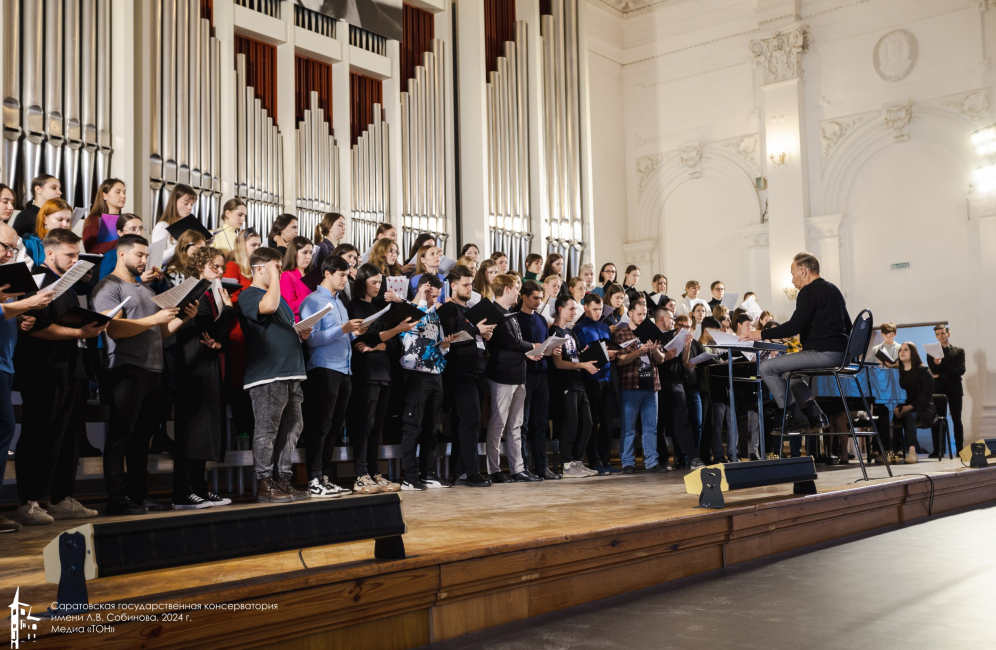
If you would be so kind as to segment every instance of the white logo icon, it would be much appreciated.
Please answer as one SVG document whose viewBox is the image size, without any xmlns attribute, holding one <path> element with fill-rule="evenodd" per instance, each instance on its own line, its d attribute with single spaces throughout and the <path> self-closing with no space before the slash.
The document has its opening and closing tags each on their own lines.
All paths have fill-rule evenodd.
<svg viewBox="0 0 996 650">
<path fill-rule="evenodd" d="M 20 646 L 21 641 L 34 640 L 37 636 L 38 624 L 39 618 L 31 616 L 31 610 L 29 604 L 19 602 L 19 587 L 17 588 L 14 600 L 10 605 L 11 615 L 10 614 L 11 626 L 11 648 L 17 650 Z"/>
</svg>

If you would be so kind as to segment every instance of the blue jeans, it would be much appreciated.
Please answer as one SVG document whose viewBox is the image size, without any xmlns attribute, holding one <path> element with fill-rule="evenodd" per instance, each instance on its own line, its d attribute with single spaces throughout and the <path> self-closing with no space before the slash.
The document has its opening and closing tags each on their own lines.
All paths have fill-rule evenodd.
<svg viewBox="0 0 996 650">
<path fill-rule="evenodd" d="M 13 377 L 12 373 L 0 371 L 0 485 L 2 485 L 5 474 L 5 469 L 9 450 L 15 431 L 15 418 L 11 398 Z"/>
<path fill-rule="evenodd" d="M 656 432 L 657 418 L 657 393 L 652 390 L 620 390 L 623 426 L 620 444 L 620 454 L 623 467 L 635 465 L 635 429 L 637 413 L 641 420 L 643 452 L 645 469 L 649 469 L 656 466 L 659 462 L 658 458 Z"/>
</svg>

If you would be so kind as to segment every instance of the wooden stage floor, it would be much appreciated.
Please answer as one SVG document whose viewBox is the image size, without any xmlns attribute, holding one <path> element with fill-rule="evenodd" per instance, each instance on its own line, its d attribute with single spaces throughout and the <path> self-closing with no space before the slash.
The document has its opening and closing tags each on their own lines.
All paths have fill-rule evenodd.
<svg viewBox="0 0 996 650">
<path fill-rule="evenodd" d="M 971 471 L 956 460 L 895 466 L 896 477 L 887 479 L 884 466 L 870 467 L 871 482 L 854 482 L 862 476 L 857 465 L 819 469 L 818 496 L 794 496 L 791 484 L 726 493 L 725 510 L 697 510 L 697 496 L 685 494 L 681 472 L 501 485 L 486 489 L 456 488 L 404 494 L 407 560 L 374 561 L 373 542 L 350 543 L 94 580 L 87 585 L 91 602 L 262 603 L 279 605 L 271 612 L 191 612 L 183 622 L 152 621 L 115 624 L 114 634 L 55 635 L 44 621 L 33 647 L 171 648 L 244 647 L 393 649 L 412 647 L 738 563 L 924 517 L 996 499 L 996 467 Z M 16 588 L 37 614 L 55 600 L 56 586 L 45 583 L 41 549 L 63 530 L 79 525 L 79 521 L 32 528 L 0 537 L 0 595 L 11 598 Z M 279 507 L 237 503 L 233 508 Z"/>
</svg>

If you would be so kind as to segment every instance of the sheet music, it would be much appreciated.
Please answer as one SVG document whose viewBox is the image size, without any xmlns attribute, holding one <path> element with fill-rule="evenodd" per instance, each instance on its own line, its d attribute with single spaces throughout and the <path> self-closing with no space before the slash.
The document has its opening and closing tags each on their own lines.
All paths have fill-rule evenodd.
<svg viewBox="0 0 996 650">
<path fill-rule="evenodd" d="M 688 329 L 683 329 L 676 334 L 664 347 L 665 352 L 674 350 L 675 351 L 682 351 L 692 338 L 692 334 Z"/>
<path fill-rule="evenodd" d="M 74 208 L 72 212 L 70 230 L 75 229 L 80 220 L 85 218 L 87 214 L 86 208 Z"/>
<path fill-rule="evenodd" d="M 457 343 L 465 341 L 470 341 L 474 340 L 474 336 L 469 333 L 465 331 L 461 330 L 454 334 L 454 337 L 451 343 Z"/>
<path fill-rule="evenodd" d="M 639 339 L 635 338 L 630 340 L 623 343 L 620 343 L 619 346 L 621 349 L 625 349 L 631 345 L 633 344 L 637 344 L 639 343 Z"/>
<path fill-rule="evenodd" d="M 294 325 L 294 331 L 301 332 L 311 328 L 321 320 L 326 315 L 333 309 L 332 303 L 328 303 L 325 307 L 306 319 L 303 319 L 298 323 Z"/>
<path fill-rule="evenodd" d="M 148 254 L 147 269 L 157 268 L 161 268 L 164 262 L 163 258 L 167 245 L 167 238 L 163 238 L 151 243 L 148 248 Z"/>
<path fill-rule="evenodd" d="M 726 292 L 720 304 L 728 308 L 732 312 L 736 307 L 740 294 L 738 293 L 732 293 Z"/>
<path fill-rule="evenodd" d="M 753 348 L 753 342 L 749 341 L 745 341 L 741 342 L 737 336 L 717 329 L 709 328 L 707 330 L 716 344 L 726 347 L 749 348 Z"/>
<path fill-rule="evenodd" d="M 653 293 L 648 296 L 649 301 L 655 306 L 658 306 L 658 302 L 662 294 L 658 293 Z"/>
<path fill-rule="evenodd" d="M 543 356 L 549 356 L 553 350 L 567 342 L 568 338 L 566 337 L 559 337 L 555 335 L 548 337 L 540 346 L 531 351 L 526 353 L 526 356 L 532 359 L 537 360 Z"/>
<path fill-rule="evenodd" d="M 185 279 L 182 283 L 161 294 L 152 297 L 153 302 L 162 309 L 170 309 L 178 306 L 200 280 L 199 278 L 191 277 Z"/>
<path fill-rule="evenodd" d="M 466 305 L 468 309 L 473 307 L 480 302 L 482 297 L 480 293 L 472 290 L 470 299 L 466 301 Z"/>
<path fill-rule="evenodd" d="M 704 352 L 689 360 L 689 363 L 694 366 L 706 361 L 715 359 L 715 356 L 707 352 Z"/>
<path fill-rule="evenodd" d="M 760 317 L 762 311 L 755 297 L 751 296 L 741 304 L 741 308 L 744 309 L 754 322 Z"/>
<path fill-rule="evenodd" d="M 389 304 L 381 310 L 363 320 L 362 325 L 366 326 L 371 324 L 391 309 L 391 305 Z"/>
<path fill-rule="evenodd" d="M 95 265 L 84 260 L 80 260 L 71 267 L 68 271 L 48 288 L 54 290 L 53 300 L 57 298 L 74 285 Z"/>
<path fill-rule="evenodd" d="M 221 317 L 223 306 L 224 308 L 223 295 L 223 290 L 221 279 L 215 279 L 211 281 L 211 289 L 215 302 L 217 308 L 218 314 L 215 318 L 216 321 Z"/>
<path fill-rule="evenodd" d="M 32 277 L 34 280 L 39 289 L 41 288 L 41 283 L 44 281 L 45 275 L 43 272 L 42 274 L 32 275 Z"/>
<path fill-rule="evenodd" d="M 387 286 L 386 290 L 394 293 L 403 299 L 408 295 L 405 289 L 408 282 L 408 278 L 404 276 L 389 276 L 385 278 L 386 286 Z"/>
<path fill-rule="evenodd" d="M 631 322 L 630 321 L 627 311 L 621 318 L 617 326 L 627 325 Z"/>
<path fill-rule="evenodd" d="M 121 303 L 104 313 L 108 317 L 113 319 L 124 307 L 131 299 L 131 296 L 127 296 Z"/>
<path fill-rule="evenodd" d="M 456 266 L 457 260 L 444 255 L 441 259 L 438 269 L 438 273 L 443 275 L 447 275 L 452 268 Z"/>
<path fill-rule="evenodd" d="M 942 359 L 944 356 L 943 346 L 939 343 L 924 343 L 924 348 L 928 355 L 929 355 L 935 359 Z"/>
</svg>

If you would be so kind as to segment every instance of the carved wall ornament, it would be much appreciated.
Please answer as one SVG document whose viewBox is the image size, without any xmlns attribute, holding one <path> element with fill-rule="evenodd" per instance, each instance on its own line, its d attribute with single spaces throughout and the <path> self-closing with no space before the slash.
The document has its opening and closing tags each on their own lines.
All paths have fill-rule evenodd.
<svg viewBox="0 0 996 650">
<path fill-rule="evenodd" d="M 700 165 L 702 160 L 703 150 L 701 144 L 694 144 L 683 147 L 679 152 L 681 164 L 688 168 L 690 178 L 699 178 L 702 174 Z"/>
<path fill-rule="evenodd" d="M 637 158 L 636 163 L 637 171 L 640 176 L 638 183 L 638 192 L 642 192 L 645 183 L 651 174 L 656 170 L 670 157 L 670 153 L 661 153 L 653 155 Z"/>
<path fill-rule="evenodd" d="M 912 100 L 906 100 L 908 101 L 885 105 L 883 108 L 884 114 L 884 127 L 894 132 L 893 137 L 896 143 L 908 141 L 910 137 L 908 129 L 911 122 L 913 121 Z"/>
<path fill-rule="evenodd" d="M 785 33 L 779 32 L 769 38 L 753 41 L 750 46 L 750 55 L 755 64 L 762 68 L 764 79 L 764 83 L 768 84 L 786 80 L 802 78 L 803 74 L 802 61 L 802 54 L 807 51 L 812 39 L 808 26 L 804 25 Z"/>
<path fill-rule="evenodd" d="M 851 118 L 832 120 L 821 123 L 819 129 L 819 134 L 821 143 L 822 161 L 824 164 L 828 159 L 831 151 L 848 132 L 855 126 L 864 120 L 864 116 L 860 116 Z"/>
<path fill-rule="evenodd" d="M 759 134 L 755 134 L 746 137 L 733 139 L 724 143 L 724 146 L 732 151 L 743 159 L 756 173 L 760 174 L 760 164 L 759 160 L 760 148 Z"/>
<path fill-rule="evenodd" d="M 990 102 L 987 92 L 983 90 L 979 90 L 970 93 L 958 99 L 945 102 L 946 106 L 953 108 L 971 119 L 978 121 L 983 121 L 987 119 Z"/>
<path fill-rule="evenodd" d="M 873 65 L 878 75 L 887 82 L 897 82 L 903 80 L 909 75 L 916 63 L 918 51 L 918 45 L 917 40 L 913 34 L 905 30 L 895 30 L 882 36 L 876 44 L 873 54 Z"/>
</svg>

